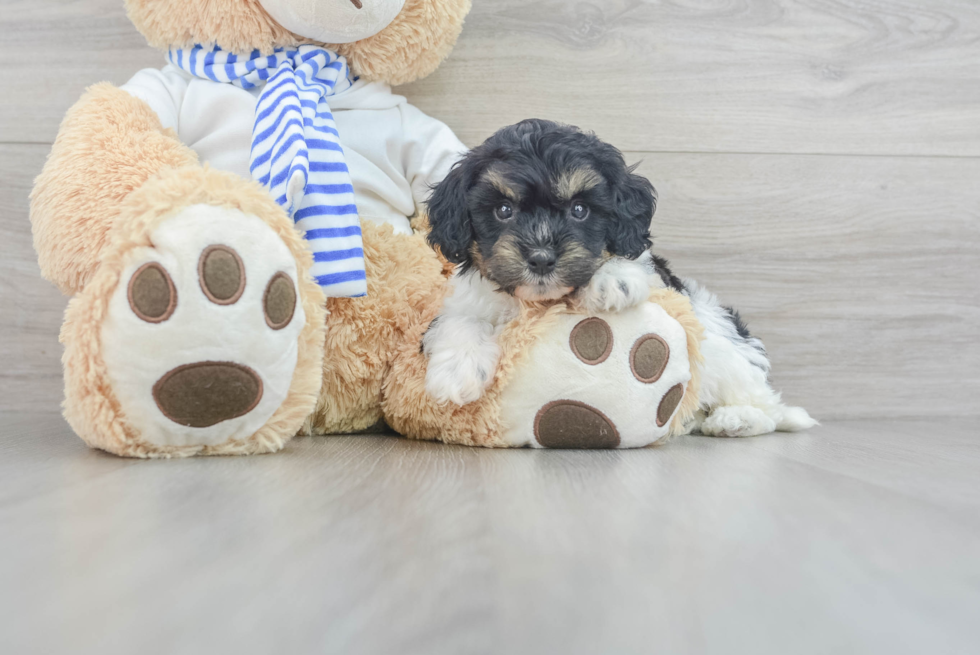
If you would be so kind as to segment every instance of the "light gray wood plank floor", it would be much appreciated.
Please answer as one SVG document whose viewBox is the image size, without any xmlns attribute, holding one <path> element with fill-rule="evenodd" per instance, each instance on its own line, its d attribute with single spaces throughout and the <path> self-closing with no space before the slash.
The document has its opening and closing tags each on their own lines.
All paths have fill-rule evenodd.
<svg viewBox="0 0 980 655">
<path fill-rule="evenodd" d="M 686 437 L 661 448 L 630 451 L 497 451 L 412 442 L 392 437 L 302 438 L 274 456 L 143 462 L 121 459 L 86 449 L 57 415 L 7 414 L 0 429 L 0 649 L 7 653 L 335 652 L 340 653 L 774 653 L 975 653 L 980 640 L 976 613 L 980 603 L 980 448 L 974 420 L 831 423 L 808 434 L 735 440 Z"/>
</svg>

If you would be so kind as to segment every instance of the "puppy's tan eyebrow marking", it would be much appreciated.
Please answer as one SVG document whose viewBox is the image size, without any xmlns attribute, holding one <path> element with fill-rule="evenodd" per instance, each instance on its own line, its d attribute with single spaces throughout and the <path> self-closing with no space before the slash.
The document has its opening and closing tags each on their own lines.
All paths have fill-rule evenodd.
<svg viewBox="0 0 980 655">
<path fill-rule="evenodd" d="M 511 200 L 516 203 L 520 203 L 520 196 L 504 179 L 499 172 L 493 169 L 489 169 L 483 173 L 482 178 L 493 186 L 502 194 Z"/>
<path fill-rule="evenodd" d="M 579 194 L 592 188 L 598 185 L 602 180 L 601 176 L 595 170 L 587 166 L 560 173 L 554 183 L 554 190 L 557 196 L 563 200 L 569 201 L 575 198 Z"/>
</svg>

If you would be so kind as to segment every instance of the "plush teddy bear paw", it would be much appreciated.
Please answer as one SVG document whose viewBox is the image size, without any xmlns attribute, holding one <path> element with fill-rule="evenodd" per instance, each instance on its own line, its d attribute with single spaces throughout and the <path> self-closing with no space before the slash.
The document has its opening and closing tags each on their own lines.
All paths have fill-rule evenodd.
<svg viewBox="0 0 980 655">
<path fill-rule="evenodd" d="M 684 397 L 691 374 L 685 329 L 658 305 L 647 302 L 619 313 L 588 317 L 572 314 L 558 316 L 558 324 L 534 345 L 499 397 L 501 433 L 508 445 L 559 448 L 629 448 L 650 445 L 668 436 L 673 418 Z"/>
<path fill-rule="evenodd" d="M 298 295 L 296 258 L 271 227 L 257 217 L 232 209 L 207 205 L 193 205 L 158 225 L 149 236 L 152 247 L 138 247 L 126 252 L 121 277 L 109 301 L 101 329 L 101 349 L 109 381 L 127 422 L 139 433 L 139 440 L 162 447 L 213 445 L 248 438 L 266 423 L 287 396 L 298 358 L 298 339 L 307 319 Z"/>
</svg>

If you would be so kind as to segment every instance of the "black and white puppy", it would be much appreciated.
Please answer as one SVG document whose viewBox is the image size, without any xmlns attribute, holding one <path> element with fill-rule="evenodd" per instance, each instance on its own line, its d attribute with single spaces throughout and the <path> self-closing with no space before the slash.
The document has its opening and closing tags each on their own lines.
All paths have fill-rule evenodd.
<svg viewBox="0 0 980 655">
<path fill-rule="evenodd" d="M 651 253 L 650 226 L 658 198 L 653 185 L 628 167 L 618 149 L 579 129 L 543 120 L 527 120 L 501 130 L 459 161 L 429 199 L 430 242 L 458 267 L 450 283 L 454 288 L 423 338 L 423 349 L 428 358 L 426 389 L 436 400 L 463 405 L 478 399 L 492 379 L 500 355 L 495 336 L 519 313 L 520 301 L 555 300 L 567 296 L 589 312 L 619 311 L 647 300 L 651 288 L 670 287 L 688 296 L 706 334 L 701 349 L 705 358 L 700 396 L 701 411 L 690 429 L 717 436 L 749 436 L 779 430 L 800 430 L 816 424 L 802 408 L 784 406 L 768 383 L 769 361 L 761 341 L 751 336 L 735 311 L 720 305 L 715 296 L 693 281 L 673 276 L 666 261 Z"/>
</svg>

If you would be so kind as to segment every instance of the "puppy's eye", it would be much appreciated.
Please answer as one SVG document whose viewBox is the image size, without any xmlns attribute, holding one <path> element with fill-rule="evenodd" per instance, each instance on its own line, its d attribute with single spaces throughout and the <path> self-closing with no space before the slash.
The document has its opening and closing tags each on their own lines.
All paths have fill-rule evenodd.
<svg viewBox="0 0 980 655">
<path fill-rule="evenodd" d="M 589 207 L 580 201 L 576 201 L 572 206 L 570 212 L 572 218 L 579 220 L 583 220 L 589 216 Z"/>
<path fill-rule="evenodd" d="M 507 202 L 503 202 L 496 207 L 494 211 L 496 218 L 503 221 L 509 220 L 514 214 L 512 205 Z"/>
</svg>

